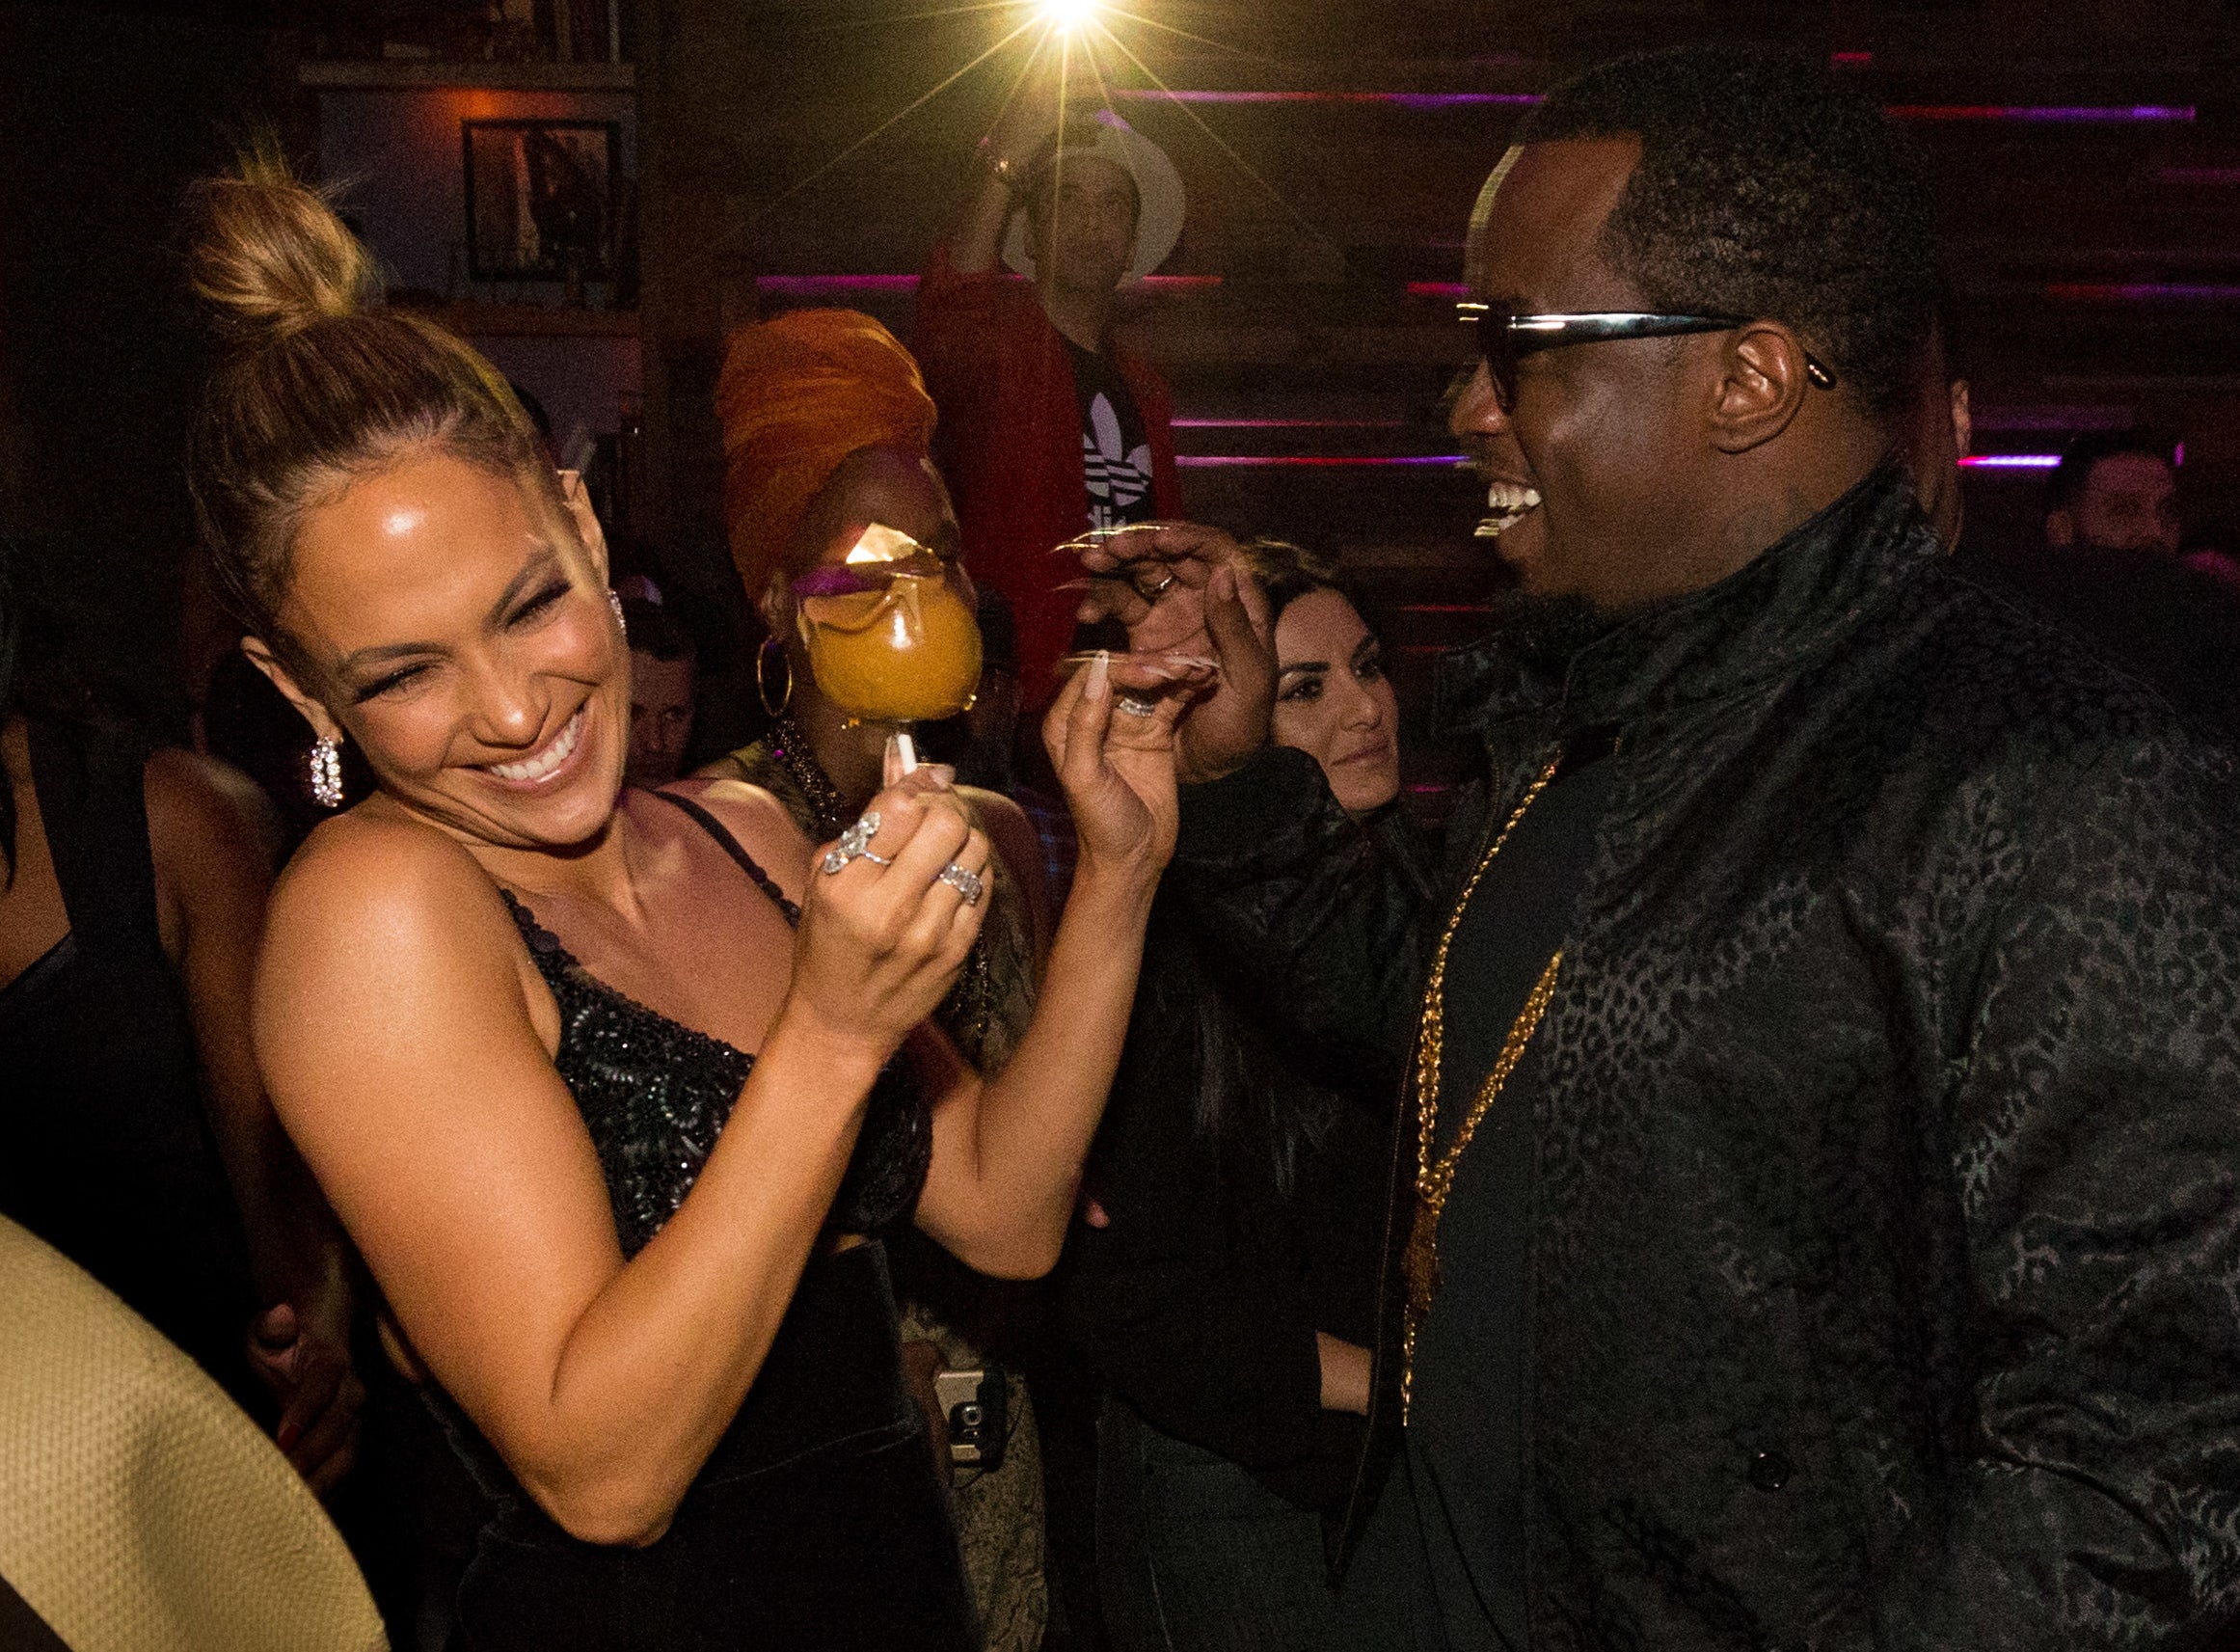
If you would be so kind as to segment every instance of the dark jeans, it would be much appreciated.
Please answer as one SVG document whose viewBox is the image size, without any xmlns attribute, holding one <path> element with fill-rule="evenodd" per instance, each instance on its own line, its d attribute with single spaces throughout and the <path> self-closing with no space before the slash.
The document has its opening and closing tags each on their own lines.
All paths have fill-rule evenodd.
<svg viewBox="0 0 2240 1652">
<path fill-rule="evenodd" d="M 1118 1398 L 1109 1398 L 1098 1421 L 1097 1566 L 1107 1626 L 1116 1652 L 1342 1652 L 1348 1645 L 1325 1566 L 1320 1519 L 1273 1493 L 1234 1462 L 1159 1432 Z"/>
</svg>

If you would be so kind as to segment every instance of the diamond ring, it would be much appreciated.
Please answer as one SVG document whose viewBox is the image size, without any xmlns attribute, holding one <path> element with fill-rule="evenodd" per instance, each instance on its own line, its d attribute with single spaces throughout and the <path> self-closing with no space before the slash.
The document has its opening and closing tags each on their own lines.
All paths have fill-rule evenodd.
<svg viewBox="0 0 2240 1652">
<path fill-rule="evenodd" d="M 938 875 L 938 880 L 954 888 L 967 906 L 977 906 L 983 897 L 985 885 L 981 876 L 952 861 Z"/>
<path fill-rule="evenodd" d="M 1153 703 L 1133 694 L 1123 692 L 1116 695 L 1115 704 L 1117 710 L 1129 716 L 1147 718 L 1157 715 L 1158 707 Z"/>
<path fill-rule="evenodd" d="M 837 875 L 852 860 L 861 857 L 882 867 L 892 865 L 891 859 L 874 853 L 869 846 L 880 828 L 881 821 L 877 811 L 870 811 L 842 832 L 822 861 L 821 870 L 827 875 Z"/>
</svg>

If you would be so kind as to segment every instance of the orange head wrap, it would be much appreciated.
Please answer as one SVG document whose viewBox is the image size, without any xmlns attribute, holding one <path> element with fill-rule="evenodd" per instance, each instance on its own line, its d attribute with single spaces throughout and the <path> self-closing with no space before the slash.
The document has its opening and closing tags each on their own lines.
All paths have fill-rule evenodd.
<svg viewBox="0 0 2240 1652">
<path fill-rule="evenodd" d="M 926 454 L 935 423 L 935 409 L 913 358 L 886 328 L 870 315 L 844 310 L 802 310 L 738 329 L 731 335 L 715 396 L 726 455 L 725 514 L 729 546 L 750 601 L 760 601 L 773 571 L 782 566 L 814 497 L 847 458 L 865 447 L 892 446 Z"/>
</svg>

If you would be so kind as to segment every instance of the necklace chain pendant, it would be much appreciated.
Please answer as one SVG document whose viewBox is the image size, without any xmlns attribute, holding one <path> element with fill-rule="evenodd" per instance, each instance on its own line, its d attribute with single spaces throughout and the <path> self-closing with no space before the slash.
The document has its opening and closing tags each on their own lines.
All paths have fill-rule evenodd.
<svg viewBox="0 0 2240 1652">
<path fill-rule="evenodd" d="M 1440 1282 L 1437 1244 L 1438 1212 L 1419 1191 L 1416 1197 L 1414 1216 L 1404 1257 L 1404 1271 L 1407 1286 L 1407 1310 L 1412 1320 L 1419 1324 L 1427 1314 Z"/>
<path fill-rule="evenodd" d="M 1561 752 L 1548 760 L 1480 860 L 1457 898 L 1435 954 L 1426 986 L 1418 1035 L 1417 1078 L 1417 1159 L 1414 1210 L 1409 1237 L 1401 1260 L 1406 1290 L 1399 1375 L 1401 1426 L 1406 1428 L 1412 1404 L 1413 1370 L 1418 1335 L 1439 1287 L 1438 1227 L 1456 1164 L 1524 1052 L 1552 996 L 1562 952 L 1552 955 L 1508 1033 L 1499 1055 L 1467 1113 L 1442 1163 L 1435 1150 L 1444 1043 L 1444 976 L 1450 949 L 1474 892 L 1520 822 L 1558 772 Z"/>
</svg>

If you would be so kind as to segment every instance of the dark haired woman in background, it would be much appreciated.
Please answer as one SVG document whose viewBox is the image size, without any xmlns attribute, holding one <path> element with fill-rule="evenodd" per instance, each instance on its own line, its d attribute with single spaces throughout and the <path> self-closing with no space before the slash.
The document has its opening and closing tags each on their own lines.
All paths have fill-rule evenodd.
<svg viewBox="0 0 2240 1652">
<path fill-rule="evenodd" d="M 240 774 L 188 752 L 157 748 L 17 665 L 20 619 L 10 597 L 7 547 L 0 543 L 0 1209 L 80 1264 L 188 1353 L 268 1426 L 278 1399 L 277 1441 L 316 1491 L 327 1491 L 350 1464 L 361 1390 L 348 1363 L 350 1294 L 342 1238 L 280 1128 L 254 1065 L 248 1018 L 249 979 L 271 875 L 268 835 L 254 790 Z"/>
<path fill-rule="evenodd" d="M 1110 1388 L 1098 1439 L 1098 1564 L 1106 1624 L 1121 1652 L 1254 1647 L 1308 1652 L 1343 1646 L 1324 1559 L 1321 1514 L 1344 1495 L 1367 1404 L 1378 1257 L 1390 1151 L 1390 1097 L 1371 1080 L 1349 1092 L 1295 1043 L 1285 1044 L 1201 950 L 1175 904 L 1164 896 L 1155 908 L 1128 1046 L 1090 1167 L 1088 1221 L 1075 1232 L 1064 1296 L 1066 1330 Z M 1291 546 L 1262 544 L 1255 555 L 1274 620 L 1280 675 L 1273 736 L 1319 760 L 1335 794 L 1403 867 L 1420 866 L 1413 829 L 1400 808 L 1396 703 L 1376 639 L 1330 565 Z"/>
<path fill-rule="evenodd" d="M 578 480 L 555 475 L 512 393 L 471 347 L 428 321 L 375 307 L 369 259 L 319 198 L 265 166 L 202 187 L 191 275 L 230 346 L 204 394 L 189 466 L 212 571 L 253 655 L 317 731 L 325 771 L 343 739 L 364 750 L 378 791 L 311 833 L 278 886 L 256 982 L 255 1046 L 277 1107 L 381 1286 L 385 1343 L 443 1431 L 428 1458 L 431 1510 L 447 1486 L 472 1529 L 472 1559 L 438 1597 L 460 1648 L 818 1648 L 962 1652 L 976 1639 L 946 1502 L 903 1371 L 880 1233 L 912 1222 L 984 1272 L 1029 1276 L 1052 1265 L 1122 1041 L 1149 901 L 1176 830 L 1171 705 L 1120 718 L 1102 664 L 1067 689 L 1044 729 L 1082 832 L 1083 863 L 1017 1062 L 985 1084 L 927 1021 L 979 933 L 989 853 L 931 769 L 891 782 L 821 855 L 769 794 L 731 781 L 626 789 L 630 662 L 600 528 Z M 890 1069 L 905 1044 L 915 1086 Z"/>
</svg>

